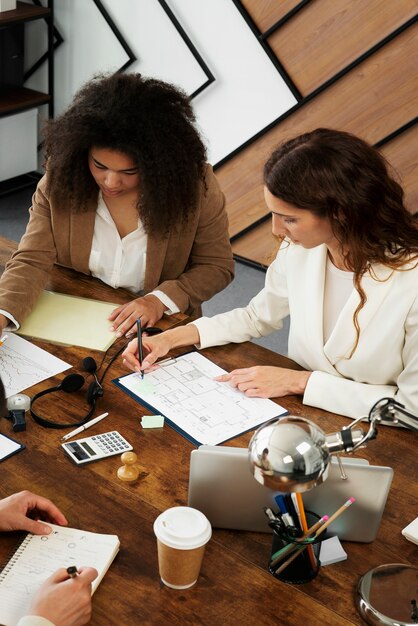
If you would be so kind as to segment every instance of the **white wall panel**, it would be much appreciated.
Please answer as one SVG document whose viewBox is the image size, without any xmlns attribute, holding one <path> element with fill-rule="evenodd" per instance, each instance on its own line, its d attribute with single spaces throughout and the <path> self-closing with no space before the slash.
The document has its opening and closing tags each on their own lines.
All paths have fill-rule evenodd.
<svg viewBox="0 0 418 626">
<path fill-rule="evenodd" d="M 218 162 L 295 104 L 296 100 L 231 0 L 168 0 L 169 5 L 196 48 L 215 77 L 215 81 L 193 99 L 193 103 L 201 131 L 207 142 L 210 162 Z M 157 0 L 102 0 L 103 5 L 137 58 L 127 71 L 136 71 L 177 84 L 190 94 L 206 81 L 205 74 Z M 55 52 L 55 95 L 56 115 L 64 110 L 77 89 L 97 72 L 115 71 L 127 61 L 126 53 L 92 0 L 55 0 L 55 22 L 65 41 Z M 45 23 L 28 24 L 27 48 L 29 57 L 35 60 L 45 48 Z M 42 67 L 26 85 L 38 89 L 46 89 L 46 68 Z"/>
<path fill-rule="evenodd" d="M 216 163 L 235 149 L 296 103 L 296 100 L 243 19 L 231 0 L 169 0 L 170 5 L 193 40 L 215 76 L 216 80 L 210 87 L 196 97 L 194 104 L 202 130 L 207 139 L 211 162 Z"/>
</svg>

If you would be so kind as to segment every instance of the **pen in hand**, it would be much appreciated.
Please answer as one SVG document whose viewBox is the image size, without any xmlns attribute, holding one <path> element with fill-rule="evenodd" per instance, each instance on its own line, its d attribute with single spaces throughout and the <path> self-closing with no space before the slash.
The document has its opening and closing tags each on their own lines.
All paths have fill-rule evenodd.
<svg viewBox="0 0 418 626">
<path fill-rule="evenodd" d="M 143 358 L 143 354 L 142 335 L 142 331 L 140 318 L 137 318 L 136 322 L 137 326 L 137 332 L 138 350 L 139 360 L 142 365 Z M 144 372 L 141 368 L 140 372 L 142 380 L 144 377 Z"/>
<path fill-rule="evenodd" d="M 74 578 L 78 575 L 78 571 L 76 566 L 70 566 L 66 568 L 68 574 L 70 578 Z"/>
</svg>

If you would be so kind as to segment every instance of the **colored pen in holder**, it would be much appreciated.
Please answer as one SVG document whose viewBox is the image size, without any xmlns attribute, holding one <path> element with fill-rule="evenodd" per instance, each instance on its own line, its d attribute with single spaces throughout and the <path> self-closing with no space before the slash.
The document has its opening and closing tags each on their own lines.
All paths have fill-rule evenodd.
<svg viewBox="0 0 418 626">
<path fill-rule="evenodd" d="M 269 570 L 272 575 L 285 582 L 296 584 L 306 583 L 315 578 L 320 568 L 319 553 L 322 538 L 315 535 L 315 529 L 320 527 L 324 520 L 312 512 L 306 511 L 306 516 L 309 527 L 309 535 L 296 527 L 270 521 L 269 524 L 273 529 L 272 552 L 269 564 Z"/>
</svg>

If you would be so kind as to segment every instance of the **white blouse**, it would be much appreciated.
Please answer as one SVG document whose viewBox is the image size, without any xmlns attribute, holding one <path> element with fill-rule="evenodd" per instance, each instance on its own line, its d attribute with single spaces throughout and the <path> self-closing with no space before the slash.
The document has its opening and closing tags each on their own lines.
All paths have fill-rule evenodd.
<svg viewBox="0 0 418 626">
<path fill-rule="evenodd" d="M 335 326 L 339 316 L 347 301 L 354 287 L 353 282 L 354 273 L 337 268 L 327 255 L 325 282 L 323 312 L 323 326 L 324 344 L 327 342 Z"/>
<path fill-rule="evenodd" d="M 137 294 L 143 290 L 145 277 L 146 263 L 147 235 L 139 218 L 138 219 L 138 228 L 124 237 L 120 237 L 115 223 L 104 201 L 101 193 L 99 193 L 89 264 L 91 274 L 113 288 L 125 288 Z M 165 294 L 159 290 L 155 290 L 151 293 L 156 296 L 166 307 L 165 314 L 170 315 L 179 312 L 179 307 Z"/>
<path fill-rule="evenodd" d="M 100 192 L 96 214 L 91 251 L 89 261 L 89 269 L 92 275 L 113 288 L 125 288 L 137 295 L 143 290 L 145 277 L 146 263 L 147 235 L 144 230 L 141 220 L 138 217 L 138 228 L 121 239 L 121 237 Z M 158 289 L 151 292 L 166 306 L 165 314 L 169 315 L 179 312 L 177 305 L 165 294 Z M 13 316 L 6 311 L 0 310 L 1 313 L 11 321 L 5 330 L 18 330 L 20 326 Z"/>
<path fill-rule="evenodd" d="M 100 193 L 96 213 L 92 243 L 89 261 L 89 268 L 92 275 L 114 288 L 125 288 L 135 293 L 140 292 L 144 286 L 146 259 L 147 237 L 140 219 L 138 217 L 138 228 L 121 239 L 114 221 Z"/>
</svg>

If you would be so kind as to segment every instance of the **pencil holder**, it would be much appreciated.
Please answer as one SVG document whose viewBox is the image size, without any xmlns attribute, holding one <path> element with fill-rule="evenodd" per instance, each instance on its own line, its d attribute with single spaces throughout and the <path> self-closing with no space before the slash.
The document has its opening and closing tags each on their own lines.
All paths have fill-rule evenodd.
<svg viewBox="0 0 418 626">
<path fill-rule="evenodd" d="M 319 555 L 322 536 L 316 539 L 315 536 L 303 542 L 297 540 L 304 533 L 299 530 L 290 528 L 282 529 L 276 527 L 273 531 L 272 550 L 269 565 L 269 570 L 271 574 L 280 580 L 294 584 L 300 584 L 308 582 L 315 578 L 318 573 L 320 566 Z M 318 515 L 306 510 L 306 516 L 309 527 L 320 519 Z M 288 560 L 292 559 L 286 567 L 283 567 Z M 277 553 L 283 550 L 283 553 L 277 556 Z"/>
</svg>

